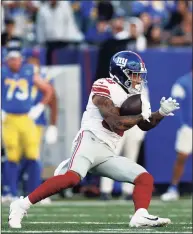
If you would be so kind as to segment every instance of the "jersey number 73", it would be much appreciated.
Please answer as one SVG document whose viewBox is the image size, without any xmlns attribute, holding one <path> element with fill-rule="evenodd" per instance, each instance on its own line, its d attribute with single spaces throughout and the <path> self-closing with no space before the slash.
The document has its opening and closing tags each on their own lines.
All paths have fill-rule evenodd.
<svg viewBox="0 0 193 234">
<path fill-rule="evenodd" d="M 16 99 L 24 101 L 24 100 L 28 99 L 29 95 L 28 84 L 28 82 L 24 79 L 15 80 L 7 78 L 6 80 L 5 78 L 5 85 L 9 86 L 8 87 L 7 96 L 6 94 L 7 100 L 12 100 L 15 95 L 15 97 Z M 16 90 L 17 88 L 17 92 Z"/>
</svg>

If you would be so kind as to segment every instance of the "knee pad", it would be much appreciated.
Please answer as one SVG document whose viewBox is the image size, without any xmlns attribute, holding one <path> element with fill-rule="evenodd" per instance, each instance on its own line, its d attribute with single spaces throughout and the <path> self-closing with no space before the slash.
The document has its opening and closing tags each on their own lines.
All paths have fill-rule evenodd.
<svg viewBox="0 0 193 234">
<path fill-rule="evenodd" d="M 135 178 L 134 183 L 135 185 L 140 184 L 146 186 L 151 187 L 153 191 L 154 181 L 153 176 L 146 172 L 144 173 L 143 173 L 136 177 L 136 180 Z"/>
</svg>

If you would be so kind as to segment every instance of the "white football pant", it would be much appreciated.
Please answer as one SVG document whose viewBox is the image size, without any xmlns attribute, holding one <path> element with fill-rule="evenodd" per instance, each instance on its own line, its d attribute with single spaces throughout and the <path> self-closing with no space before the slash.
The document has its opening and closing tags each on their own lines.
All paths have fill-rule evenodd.
<svg viewBox="0 0 193 234">
<path fill-rule="evenodd" d="M 134 162 L 136 162 L 138 158 L 138 155 L 140 150 L 141 144 L 144 139 L 145 135 L 146 132 L 145 132 L 141 130 L 136 126 L 135 126 L 128 131 L 125 132 L 125 133 L 122 140 L 118 146 L 116 151 L 117 155 L 123 155 L 127 158 Z M 102 176 L 100 186 L 100 191 L 103 193 L 111 193 L 113 189 L 114 181 L 108 178 Z M 134 185 L 129 183 L 122 183 L 122 191 L 124 194 L 131 195 L 133 191 Z"/>
<path fill-rule="evenodd" d="M 187 125 L 182 125 L 180 129 L 177 132 L 176 137 L 175 148 L 177 152 L 180 152 L 188 155 L 192 153 L 192 128 Z"/>
<path fill-rule="evenodd" d="M 80 175 L 82 179 L 85 177 L 88 172 L 98 175 L 110 178 L 114 180 L 122 182 L 133 183 L 136 178 L 141 174 L 147 172 L 143 167 L 125 157 L 117 156 L 109 146 L 105 143 L 97 138 L 92 132 L 88 131 L 84 131 L 80 130 L 75 139 L 73 143 L 72 154 L 71 158 L 66 160 L 59 165 L 55 172 L 55 175 L 66 173 L 67 170 L 70 170 L 74 171 Z"/>
</svg>

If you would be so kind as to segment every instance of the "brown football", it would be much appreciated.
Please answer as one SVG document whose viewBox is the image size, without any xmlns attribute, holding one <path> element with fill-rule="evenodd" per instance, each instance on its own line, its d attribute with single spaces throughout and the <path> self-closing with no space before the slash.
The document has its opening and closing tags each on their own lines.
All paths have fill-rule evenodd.
<svg viewBox="0 0 193 234">
<path fill-rule="evenodd" d="M 132 115 L 136 115 L 141 114 L 142 110 L 141 109 L 142 104 L 140 94 L 135 94 L 137 95 L 133 95 L 127 98 L 123 103 L 120 109 L 120 115 L 123 116 Z"/>
</svg>

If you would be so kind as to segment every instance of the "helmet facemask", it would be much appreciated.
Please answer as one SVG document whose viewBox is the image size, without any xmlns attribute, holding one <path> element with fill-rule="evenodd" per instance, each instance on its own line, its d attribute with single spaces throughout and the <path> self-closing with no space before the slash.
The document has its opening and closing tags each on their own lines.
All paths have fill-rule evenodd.
<svg viewBox="0 0 193 234">
<path fill-rule="evenodd" d="M 147 74 L 147 70 L 145 68 L 144 71 L 139 72 L 133 71 L 129 69 L 122 69 L 123 72 L 126 78 L 126 79 L 123 85 L 128 89 L 129 93 L 141 93 L 143 89 L 147 83 L 147 79 L 146 78 Z"/>
</svg>

